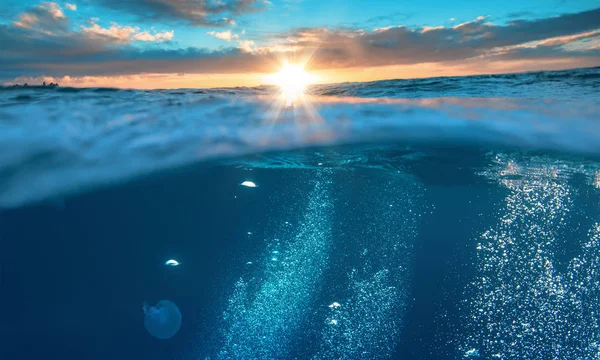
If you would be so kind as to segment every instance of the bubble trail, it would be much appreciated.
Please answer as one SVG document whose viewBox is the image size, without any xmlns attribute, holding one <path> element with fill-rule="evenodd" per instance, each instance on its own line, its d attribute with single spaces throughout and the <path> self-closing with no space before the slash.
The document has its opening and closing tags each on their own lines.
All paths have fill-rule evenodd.
<svg viewBox="0 0 600 360">
<path fill-rule="evenodd" d="M 463 347 L 463 354 L 468 349 L 477 349 L 483 358 L 508 359 L 600 359 L 600 263 L 597 255 L 600 250 L 600 225 L 596 222 L 591 228 L 578 256 L 572 258 L 564 271 L 559 270 L 555 264 L 561 234 L 571 235 L 567 228 L 567 220 L 575 205 L 571 197 L 576 190 L 570 185 L 559 166 L 545 165 L 524 170 L 514 161 L 498 158 L 499 172 L 490 175 L 509 191 L 504 201 L 504 207 L 496 225 L 483 233 L 477 247 L 477 277 L 465 293 L 465 301 L 469 309 L 465 318 L 469 334 Z"/>
<path fill-rule="evenodd" d="M 356 250 L 358 262 L 354 268 L 346 268 L 340 269 L 348 274 L 347 287 L 340 297 L 328 305 L 324 319 L 319 351 L 312 359 L 389 359 L 396 349 L 403 326 L 403 314 L 410 289 L 410 272 L 414 241 L 417 234 L 418 213 L 422 189 L 415 179 L 404 174 L 391 176 L 373 171 L 367 179 L 347 180 L 357 203 L 344 199 L 345 205 L 335 206 L 343 214 L 354 213 L 349 217 L 344 217 L 343 226 L 352 237 L 341 237 L 341 241 L 359 244 Z M 360 213 L 353 210 L 359 202 L 361 209 Z M 359 224 L 370 223 L 366 229 Z M 378 197 L 373 197 L 372 193 L 378 193 Z"/>
<path fill-rule="evenodd" d="M 281 247 L 277 254 L 277 261 L 272 261 L 273 253 L 265 261 L 265 272 L 256 291 L 250 282 L 241 279 L 237 282 L 224 317 L 224 345 L 217 357 L 224 359 L 285 359 L 289 353 L 297 330 L 309 310 L 315 295 L 320 289 L 322 273 L 328 263 L 328 253 L 331 234 L 330 217 L 332 210 L 330 195 L 331 180 L 328 173 L 321 171 L 314 178 L 314 187 L 308 197 L 308 204 L 296 235 L 289 240 L 280 242 Z"/>
</svg>

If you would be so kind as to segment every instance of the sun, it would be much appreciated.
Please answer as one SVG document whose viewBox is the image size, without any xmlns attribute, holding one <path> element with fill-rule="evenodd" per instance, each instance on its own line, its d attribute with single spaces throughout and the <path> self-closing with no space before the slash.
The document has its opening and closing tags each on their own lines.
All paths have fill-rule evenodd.
<svg viewBox="0 0 600 360">
<path fill-rule="evenodd" d="M 297 98 L 301 97 L 304 93 L 305 89 L 307 86 L 316 82 L 316 76 L 313 75 L 305 71 L 303 66 L 285 63 L 279 72 L 268 76 L 267 79 L 269 84 L 278 86 L 280 90 L 281 95 L 287 104 L 288 106 L 293 105 Z"/>
<path fill-rule="evenodd" d="M 266 84 L 278 86 L 278 96 L 271 97 L 272 102 L 266 117 L 267 121 L 275 122 L 292 120 L 293 122 L 304 123 L 308 121 L 311 123 L 321 123 L 322 119 L 319 115 L 317 109 L 318 103 L 318 97 L 304 96 L 308 85 L 316 84 L 321 81 L 320 77 L 310 73 L 305 70 L 305 66 L 310 60 L 316 49 L 304 49 L 306 50 L 296 54 L 278 57 L 278 63 L 273 65 L 278 67 L 279 71 L 269 75 L 262 77 Z"/>
</svg>

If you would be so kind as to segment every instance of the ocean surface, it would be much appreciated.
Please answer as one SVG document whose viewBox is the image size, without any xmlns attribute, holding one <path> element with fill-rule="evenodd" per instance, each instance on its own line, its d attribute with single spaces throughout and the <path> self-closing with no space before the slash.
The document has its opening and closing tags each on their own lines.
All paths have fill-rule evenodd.
<svg viewBox="0 0 600 360">
<path fill-rule="evenodd" d="M 0 87 L 0 359 L 524 359 L 600 359 L 600 68 L 551 72 L 384 81 L 311 86 L 302 97 L 284 99 L 274 87 L 218 89 L 139 90 L 21 87 Z"/>
</svg>

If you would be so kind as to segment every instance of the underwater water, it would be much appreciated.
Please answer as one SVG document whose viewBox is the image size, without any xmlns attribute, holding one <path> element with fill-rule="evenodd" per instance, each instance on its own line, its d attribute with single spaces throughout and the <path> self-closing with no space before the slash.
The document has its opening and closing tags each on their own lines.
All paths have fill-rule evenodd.
<svg viewBox="0 0 600 360">
<path fill-rule="evenodd" d="M 292 106 L 285 105 L 272 88 L 154 90 L 1 88 L 0 98 L 0 359 L 573 359 L 600 359 L 600 68 L 568 71 L 314 86 Z"/>
</svg>

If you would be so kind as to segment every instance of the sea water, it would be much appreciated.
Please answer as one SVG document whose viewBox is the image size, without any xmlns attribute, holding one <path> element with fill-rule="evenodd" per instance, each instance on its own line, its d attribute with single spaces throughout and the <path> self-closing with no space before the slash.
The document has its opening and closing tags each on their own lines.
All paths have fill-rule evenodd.
<svg viewBox="0 0 600 360">
<path fill-rule="evenodd" d="M 552 72 L 314 86 L 292 104 L 282 101 L 274 88 L 152 90 L 1 88 L 0 97 L 0 359 L 600 359 L 600 68 Z M 143 305 L 165 300 L 176 304 L 181 316 L 181 329 L 168 339 L 153 338 L 145 329 Z"/>
</svg>

